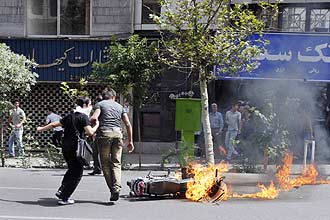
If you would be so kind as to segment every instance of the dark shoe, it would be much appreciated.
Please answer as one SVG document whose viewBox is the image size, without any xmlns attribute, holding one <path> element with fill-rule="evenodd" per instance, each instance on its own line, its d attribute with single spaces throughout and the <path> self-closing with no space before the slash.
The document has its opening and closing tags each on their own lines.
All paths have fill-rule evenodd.
<svg viewBox="0 0 330 220">
<path fill-rule="evenodd" d="M 55 194 L 55 196 L 61 200 L 63 200 L 68 199 L 62 196 L 62 193 L 59 189 Z"/>
<path fill-rule="evenodd" d="M 16 156 L 14 155 L 8 155 L 9 158 L 14 158 Z"/>
<path fill-rule="evenodd" d="M 100 175 L 101 173 L 101 171 L 92 170 L 94 171 L 87 173 L 90 175 Z"/>
<path fill-rule="evenodd" d="M 119 192 L 113 192 L 115 193 L 111 193 L 110 201 L 117 201 L 119 198 Z"/>
</svg>

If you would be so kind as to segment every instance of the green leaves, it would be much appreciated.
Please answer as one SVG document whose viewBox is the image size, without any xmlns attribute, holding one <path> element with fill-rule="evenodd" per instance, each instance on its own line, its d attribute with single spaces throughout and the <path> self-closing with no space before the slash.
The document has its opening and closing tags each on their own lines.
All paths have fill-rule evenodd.
<svg viewBox="0 0 330 220">
<path fill-rule="evenodd" d="M 109 83 L 115 90 L 124 95 L 128 96 L 131 88 L 134 90 L 134 105 L 139 106 L 142 104 L 152 80 L 161 73 L 161 68 L 158 61 L 157 46 L 157 42 L 148 42 L 146 38 L 141 38 L 137 35 L 132 35 L 126 42 L 112 41 L 110 45 L 105 52 L 108 58 L 107 63 L 95 63 L 93 66 L 93 70 L 92 74 L 97 80 Z"/>
<path fill-rule="evenodd" d="M 241 71 L 251 71 L 257 67 L 258 63 L 252 59 L 260 54 L 264 46 L 267 42 L 261 38 L 257 40 L 249 37 L 253 34 L 257 34 L 261 35 L 265 26 L 263 21 L 259 20 L 249 9 L 247 4 L 241 4 L 229 5 L 230 1 L 226 0 L 165 0 L 161 2 L 163 9 L 160 16 L 154 15 L 152 16 L 155 22 L 160 26 L 161 32 L 163 34 L 162 45 L 166 52 L 162 58 L 170 65 L 177 67 L 179 66 L 186 67 L 186 61 L 189 61 L 190 67 L 198 69 L 200 65 L 204 68 L 209 68 L 214 65 L 218 65 L 221 72 L 225 72 L 233 75 L 239 75 Z M 207 72 L 207 76 L 202 76 L 203 78 L 212 79 L 211 72 Z M 263 4 L 263 9 L 269 9 L 271 4 Z M 171 33 L 166 35 L 165 31 Z M 176 64 L 172 63 L 175 59 Z"/>
<path fill-rule="evenodd" d="M 69 97 L 73 104 L 77 103 L 76 102 L 76 99 L 80 96 L 86 97 L 89 95 L 85 88 L 88 82 L 85 78 L 81 78 L 79 82 L 79 88 L 70 88 L 70 87 L 67 82 L 62 82 L 60 88 L 64 93 L 65 94 Z"/>
<path fill-rule="evenodd" d="M 8 46 L 0 43 L 0 90 L 1 94 L 0 99 L 0 113 L 7 110 L 9 106 L 6 102 L 9 102 L 8 97 L 14 93 L 19 94 L 23 94 L 31 90 L 31 86 L 35 84 L 38 76 L 33 70 L 37 65 L 35 62 L 28 59 L 25 56 L 13 53 Z"/>
</svg>

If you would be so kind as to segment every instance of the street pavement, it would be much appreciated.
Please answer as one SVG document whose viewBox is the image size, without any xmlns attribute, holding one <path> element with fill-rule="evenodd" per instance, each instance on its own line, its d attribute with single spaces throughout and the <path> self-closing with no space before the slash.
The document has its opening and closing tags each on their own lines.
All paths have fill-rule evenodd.
<svg viewBox="0 0 330 220">
<path fill-rule="evenodd" d="M 185 199 L 151 198 L 144 199 L 128 198 L 129 189 L 126 185 L 126 181 L 141 176 L 146 176 L 149 171 L 123 171 L 122 181 L 123 185 L 120 201 L 113 203 L 109 202 L 109 194 L 104 179 L 101 175 L 88 177 L 86 169 L 82 180 L 74 194 L 75 204 L 66 206 L 58 206 L 54 194 L 58 187 L 65 171 L 64 169 L 46 169 L 34 168 L 30 169 L 10 168 L 0 168 L 0 220 L 93 220 L 117 220 L 140 219 L 147 220 L 151 219 L 164 220 L 172 219 L 207 220 L 295 220 L 329 220 L 330 185 L 322 185 L 304 186 L 288 192 L 281 192 L 279 198 L 274 200 L 240 199 L 231 199 L 215 204 L 208 204 L 193 202 Z M 270 175 L 264 175 L 262 179 L 260 175 L 250 174 L 229 174 L 225 181 L 232 186 L 232 191 L 240 193 L 252 193 L 257 191 L 256 185 L 258 181 L 268 182 L 274 178 Z M 154 174 L 165 173 L 156 170 Z"/>
</svg>

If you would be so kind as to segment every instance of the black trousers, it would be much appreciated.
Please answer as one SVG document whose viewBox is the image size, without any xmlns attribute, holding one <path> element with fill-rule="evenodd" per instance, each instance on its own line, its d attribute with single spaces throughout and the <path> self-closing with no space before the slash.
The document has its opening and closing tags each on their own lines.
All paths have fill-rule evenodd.
<svg viewBox="0 0 330 220">
<path fill-rule="evenodd" d="M 102 169 L 101 168 L 99 159 L 99 155 L 98 146 L 97 148 L 96 144 L 94 140 L 91 145 L 93 149 L 93 155 L 92 153 L 93 159 L 93 170 L 97 172 L 101 172 Z"/>
<path fill-rule="evenodd" d="M 83 166 L 77 159 L 75 150 L 63 148 L 63 155 L 66 162 L 68 166 L 68 169 L 65 174 L 63 178 L 61 188 L 60 186 L 59 191 L 61 191 L 61 195 L 60 197 L 64 199 L 68 199 L 72 194 L 78 185 L 82 177 L 83 171 Z"/>
<path fill-rule="evenodd" d="M 53 145 L 59 148 L 62 146 L 62 140 L 63 130 L 61 131 L 54 131 L 52 138 L 52 141 Z"/>
</svg>

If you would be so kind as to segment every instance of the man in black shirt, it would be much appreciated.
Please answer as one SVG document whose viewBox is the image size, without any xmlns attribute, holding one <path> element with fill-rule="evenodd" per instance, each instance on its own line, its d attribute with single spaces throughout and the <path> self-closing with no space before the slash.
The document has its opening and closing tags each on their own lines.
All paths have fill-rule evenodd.
<svg viewBox="0 0 330 220">
<path fill-rule="evenodd" d="M 96 120 L 94 127 L 91 127 L 88 116 L 82 111 L 77 111 L 74 113 L 72 113 L 66 116 L 62 119 L 60 121 L 54 122 L 42 127 L 38 127 L 37 130 L 39 132 L 47 130 L 60 126 L 64 127 L 64 135 L 62 148 L 62 152 L 65 160 L 68 166 L 68 169 L 65 174 L 60 187 L 55 195 L 60 199 L 58 202 L 61 205 L 73 204 L 74 200 L 69 198 L 70 197 L 78 185 L 81 179 L 83 172 L 83 166 L 78 160 L 76 154 L 78 137 L 77 137 L 74 126 L 78 130 L 80 138 L 84 138 L 85 134 L 92 136 L 96 131 L 99 124 Z M 83 109 L 87 109 L 91 103 L 89 98 L 85 97 L 79 97 L 76 104 Z"/>
</svg>

